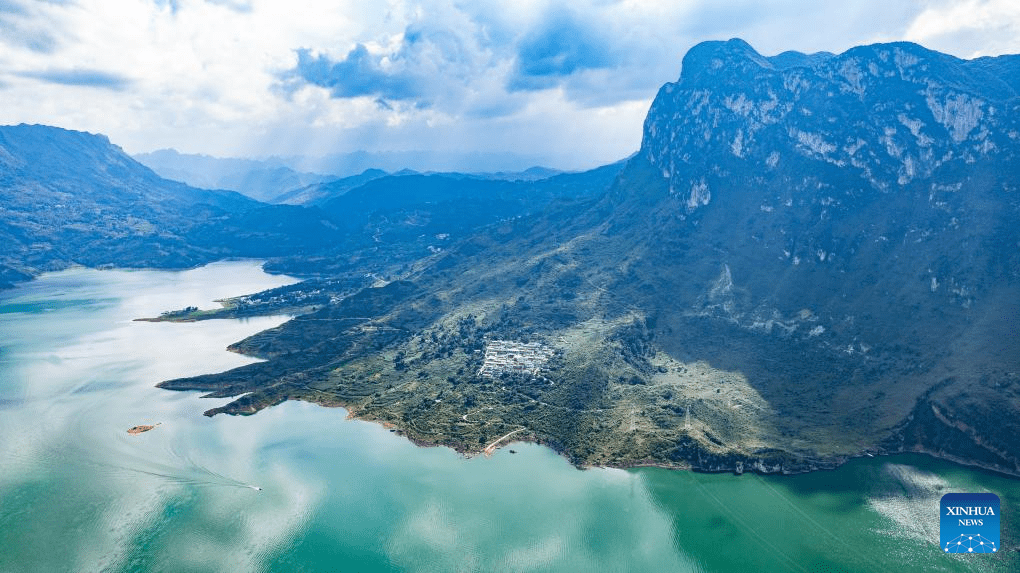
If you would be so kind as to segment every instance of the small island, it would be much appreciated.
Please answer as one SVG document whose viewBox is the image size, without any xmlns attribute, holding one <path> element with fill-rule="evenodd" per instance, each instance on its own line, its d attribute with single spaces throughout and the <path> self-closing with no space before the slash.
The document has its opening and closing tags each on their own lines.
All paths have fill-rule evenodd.
<svg viewBox="0 0 1020 573">
<path fill-rule="evenodd" d="M 137 425 L 127 430 L 127 433 L 131 435 L 137 435 L 142 433 L 147 432 L 153 429 L 162 423 L 157 423 L 153 425 Z"/>
</svg>

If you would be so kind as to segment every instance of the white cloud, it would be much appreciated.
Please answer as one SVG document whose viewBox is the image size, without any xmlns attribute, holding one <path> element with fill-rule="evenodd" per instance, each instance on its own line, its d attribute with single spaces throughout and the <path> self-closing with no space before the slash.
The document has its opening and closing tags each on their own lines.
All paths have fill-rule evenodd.
<svg viewBox="0 0 1020 573">
<path fill-rule="evenodd" d="M 927 8 L 912 22 L 905 35 L 907 39 L 966 58 L 1020 52 L 1020 4 L 1013 0 L 969 0 L 964 2 L 941 3 Z"/>
<path fill-rule="evenodd" d="M 522 150 L 548 157 L 551 164 L 579 167 L 624 156 L 638 148 L 643 113 L 660 84 L 676 79 L 684 52 L 697 41 L 743 37 L 761 52 L 841 50 L 860 43 L 909 39 L 962 56 L 1018 51 L 1020 11 L 1011 1 L 926 2 L 865 0 L 848 6 L 788 0 L 764 6 L 750 0 L 677 2 L 643 0 L 563 2 L 532 0 L 507 5 L 489 0 L 464 4 L 451 0 L 373 3 L 319 0 L 175 0 L 81 0 L 74 2 L 7 1 L 0 9 L 0 123 L 36 122 L 105 133 L 132 153 L 163 147 L 222 155 L 318 153 L 364 149 Z M 310 84 L 294 73 L 301 48 L 320 58 L 328 73 Z M 363 46 L 364 67 L 340 66 L 358 46 Z M 389 83 L 389 91 L 370 82 L 388 75 L 411 83 Z"/>
</svg>

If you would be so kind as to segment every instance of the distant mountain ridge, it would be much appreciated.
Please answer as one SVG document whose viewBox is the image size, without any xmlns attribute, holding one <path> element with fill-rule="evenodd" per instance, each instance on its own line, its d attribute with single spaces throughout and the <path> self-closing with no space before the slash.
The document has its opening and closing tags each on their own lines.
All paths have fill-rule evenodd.
<svg viewBox="0 0 1020 573">
<path fill-rule="evenodd" d="M 170 148 L 152 152 L 138 154 L 133 157 L 165 178 L 182 182 L 198 188 L 232 190 L 263 202 L 276 202 L 278 196 L 313 185 L 334 180 L 337 176 L 296 171 L 279 160 L 259 160 L 211 157 L 203 155 L 182 154 Z"/>
<path fill-rule="evenodd" d="M 578 464 L 654 464 L 717 471 L 791 472 L 833 466 L 852 456 L 912 449 L 1020 476 L 1020 337 L 1015 336 L 1020 307 L 1020 172 L 1018 157 L 1017 55 L 964 61 L 906 43 L 867 45 L 839 54 L 761 56 L 741 40 L 698 44 L 685 57 L 680 79 L 661 88 L 646 117 L 641 151 L 626 164 L 607 193 L 488 226 L 393 278 L 403 279 L 241 342 L 235 348 L 270 360 L 232 372 L 164 383 L 166 388 L 211 390 L 216 396 L 245 396 L 211 412 L 250 413 L 288 398 L 347 405 L 360 416 L 392 423 L 416 440 L 472 451 L 508 432 L 561 449 Z M 486 340 L 537 341 L 556 351 L 541 377 L 478 376 Z"/>
<path fill-rule="evenodd" d="M 359 174 L 335 179 L 288 190 L 273 197 L 272 201 L 278 203 L 300 205 L 315 205 L 320 204 L 376 179 L 387 176 L 387 172 L 376 169 L 369 169 Z"/>
<path fill-rule="evenodd" d="M 296 170 L 326 173 L 342 176 L 358 174 L 370 169 L 379 169 L 391 173 L 406 169 L 421 172 L 494 173 L 502 172 L 517 173 L 542 163 L 541 156 L 513 152 L 457 151 L 425 150 L 388 151 L 356 151 L 344 153 L 332 153 L 320 157 L 298 156 L 277 158 L 286 165 Z"/>
<path fill-rule="evenodd" d="M 69 265 L 184 268 L 228 257 L 263 256 L 319 248 L 331 241 L 332 227 L 319 213 L 294 207 L 267 206 L 235 192 L 198 189 L 162 178 L 127 155 L 104 136 L 46 126 L 24 125 L 0 126 L 0 188 L 3 194 L 0 204 L 0 286 L 27 279 L 41 271 L 62 269 Z"/>
<path fill-rule="evenodd" d="M 383 174 L 405 171 L 474 177 L 478 178 L 531 181 L 547 178 L 563 172 L 555 169 L 533 166 L 519 170 L 505 169 L 506 165 L 519 165 L 523 159 L 495 154 L 429 154 L 422 152 L 358 152 L 315 158 L 298 157 L 258 159 L 222 158 L 196 154 L 183 154 L 170 148 L 134 155 L 135 159 L 165 178 L 182 182 L 198 188 L 233 190 L 265 203 L 314 204 L 326 196 L 338 194 L 337 189 L 347 190 Z M 314 168 L 318 173 L 308 172 Z"/>
<path fill-rule="evenodd" d="M 182 182 L 198 188 L 234 190 L 262 202 L 297 205 L 314 205 L 322 203 L 362 184 L 390 173 L 374 166 L 388 166 L 393 175 L 427 174 L 451 177 L 515 181 L 536 181 L 564 173 L 560 170 L 537 166 L 518 171 L 486 171 L 475 168 L 463 172 L 422 169 L 432 160 L 413 153 L 359 153 L 334 155 L 318 159 L 296 158 L 243 159 L 179 153 L 171 148 L 138 154 L 133 157 L 165 178 Z M 293 168 L 299 165 L 314 165 L 323 170 L 325 174 L 298 171 Z M 451 165 L 449 160 L 436 159 L 438 165 Z M 360 171 L 351 171 L 355 166 L 371 165 Z M 403 160 L 408 164 L 397 163 Z"/>
<path fill-rule="evenodd" d="M 44 271 L 61 269 L 71 265 L 183 268 L 227 257 L 270 258 L 269 267 L 279 271 L 324 277 L 351 274 L 357 278 L 433 254 L 485 224 L 537 211 L 552 201 L 603 192 L 622 165 L 604 167 L 591 172 L 541 177 L 544 173 L 532 171 L 521 181 L 498 180 L 507 174 L 388 175 L 380 170 L 301 189 L 290 199 L 323 205 L 268 205 L 232 191 L 200 189 L 161 177 L 129 156 L 103 136 L 45 126 L 0 126 L 0 289 Z"/>
<path fill-rule="evenodd" d="M 406 267 L 425 256 L 431 256 L 472 235 L 485 226 L 537 213 L 553 204 L 583 201 L 604 194 L 624 164 L 619 162 L 585 172 L 560 174 L 537 180 L 506 180 L 466 174 L 421 174 L 409 172 L 380 176 L 372 172 L 322 185 L 308 191 L 304 198 L 333 221 L 344 237 L 329 252 L 312 258 L 299 254 L 269 262 L 268 268 L 281 271 L 321 275 L 352 272 L 367 265 L 375 272 L 380 264 L 392 269 Z"/>
</svg>

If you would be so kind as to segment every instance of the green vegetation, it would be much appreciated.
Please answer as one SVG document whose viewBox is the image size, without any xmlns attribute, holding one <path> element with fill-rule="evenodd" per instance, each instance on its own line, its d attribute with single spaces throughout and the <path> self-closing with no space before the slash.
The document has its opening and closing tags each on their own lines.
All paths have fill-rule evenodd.
<svg viewBox="0 0 1020 573">
<path fill-rule="evenodd" d="M 140 321 L 155 322 L 188 322 L 204 320 L 276 315 L 303 315 L 335 303 L 369 285 L 372 281 L 368 276 L 351 276 L 325 279 L 313 279 L 252 294 L 215 301 L 220 304 L 221 308 L 201 310 L 193 305 L 183 309 L 163 311 L 158 317 L 135 319 Z"/>
<path fill-rule="evenodd" d="M 228 256 L 272 257 L 266 268 L 316 279 L 282 290 L 232 299 L 216 311 L 172 311 L 161 319 L 184 320 L 292 312 L 298 318 L 231 346 L 267 361 L 219 374 L 165 382 L 161 386 L 239 399 L 206 413 L 250 414 L 292 398 L 348 407 L 358 416 L 391 424 L 416 441 L 476 452 L 507 435 L 549 444 L 579 464 L 653 464 L 714 470 L 797 471 L 829 466 L 866 453 L 922 451 L 1020 476 L 1020 337 L 1015 336 L 1020 307 L 1020 173 L 1015 139 L 1020 130 L 1015 57 L 960 61 L 907 44 L 864 46 L 835 57 L 768 59 L 740 41 L 701 43 L 685 57 L 681 78 L 660 90 L 647 116 L 641 148 L 627 163 L 532 181 L 504 181 L 449 174 L 373 177 L 357 187 L 325 186 L 315 208 L 261 205 L 235 195 L 200 191 L 161 180 L 94 136 L 68 135 L 36 164 L 24 159 L 49 140 L 28 127 L 27 146 L 5 145 L 0 172 L 12 196 L 0 216 L 0 282 L 69 263 L 181 266 Z M 540 344 L 555 351 L 539 373 L 478 375 L 487 339 Z"/>
<path fill-rule="evenodd" d="M 634 160 L 606 197 L 553 207 L 539 215 L 495 223 L 443 252 L 394 271 L 377 285 L 240 342 L 230 349 L 268 359 L 227 373 L 169 381 L 160 386 L 179 390 L 203 390 L 216 397 L 242 396 L 207 413 L 251 414 L 290 398 L 344 407 L 360 418 L 381 421 L 417 442 L 474 453 L 515 430 L 512 438 L 541 442 L 567 455 L 576 465 L 653 465 L 714 471 L 798 472 L 833 467 L 856 455 L 918 449 L 1012 473 L 1016 444 L 1008 440 L 1015 422 L 990 410 L 990 391 L 1006 396 L 1011 409 L 1020 381 L 1010 377 L 1010 360 L 984 366 L 984 379 L 965 374 L 964 361 L 983 354 L 945 351 L 963 314 L 930 298 L 925 307 L 902 307 L 897 299 L 822 297 L 822 288 L 835 289 L 845 271 L 863 276 L 882 267 L 885 273 L 869 290 L 904 284 L 910 266 L 880 266 L 875 260 L 851 259 L 842 266 L 798 266 L 746 247 L 742 237 L 720 227 L 739 221 L 745 205 L 703 213 L 697 224 L 673 216 L 683 200 L 664 192 L 662 180 L 640 160 Z M 538 376 L 478 376 L 487 339 L 540 343 L 556 351 Z M 1015 340 L 999 333 L 1006 323 L 987 321 L 969 335 L 995 341 L 1003 350 L 996 356 L 1015 357 Z M 782 237 L 784 229 L 759 218 L 751 233 Z M 980 427 L 961 422 L 968 411 L 990 422 Z M 948 368 L 958 368 L 952 382 L 938 386 Z M 988 445 L 980 456 L 972 454 L 976 440 Z M 952 450 L 937 451 L 925 444 L 951 444 Z M 886 256 L 906 258 L 906 251 L 887 250 Z"/>
</svg>

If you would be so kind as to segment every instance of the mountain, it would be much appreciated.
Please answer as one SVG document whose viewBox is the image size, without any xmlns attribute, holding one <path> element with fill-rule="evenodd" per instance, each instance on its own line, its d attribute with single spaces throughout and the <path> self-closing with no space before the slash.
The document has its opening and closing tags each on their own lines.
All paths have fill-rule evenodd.
<svg viewBox="0 0 1020 573">
<path fill-rule="evenodd" d="M 819 418 L 837 438 L 888 451 L 921 450 L 1017 474 L 1020 452 L 1010 436 L 1017 431 L 1017 368 L 1020 357 L 1013 320 L 1020 310 L 1020 234 L 1015 225 L 1020 209 L 1020 171 L 1017 158 L 1020 99 L 1015 80 L 1020 56 L 964 61 L 908 43 L 858 47 L 838 56 L 816 56 L 808 67 L 785 68 L 757 55 L 745 42 L 735 41 L 698 46 L 686 56 L 680 81 L 662 88 L 646 119 L 642 156 L 675 201 L 675 211 L 717 254 L 696 258 L 712 264 L 688 279 L 709 287 L 692 304 L 701 314 L 728 322 L 745 331 L 780 329 L 786 338 L 804 338 L 833 356 L 803 374 L 829 381 L 810 395 L 812 409 L 832 414 Z M 795 378 L 784 391 L 799 392 L 804 386 Z M 760 388 L 774 393 L 784 387 L 781 382 Z M 720 82 L 740 88 L 719 92 Z"/>
<path fill-rule="evenodd" d="M 61 269 L 71 265 L 145 267 L 187 267 L 228 257 L 247 256 L 265 257 L 317 250 L 334 241 L 335 228 L 319 211 L 287 206 L 268 206 L 234 192 L 202 190 L 162 178 L 130 157 L 103 136 L 38 125 L 0 126 L 0 188 L 4 194 L 0 206 L 0 287 L 29 278 L 40 271 Z"/>
<path fill-rule="evenodd" d="M 352 183 L 350 178 L 323 185 L 325 192 L 312 203 L 337 226 L 343 237 L 315 258 L 301 252 L 268 262 L 267 268 L 275 271 L 321 276 L 375 273 L 385 275 L 399 274 L 424 257 L 433 257 L 458 241 L 473 234 L 484 226 L 537 213 L 553 204 L 571 204 L 604 193 L 624 165 L 619 162 L 585 172 L 558 174 L 544 179 L 507 181 L 462 174 L 423 174 L 407 171 L 381 177 L 370 171 Z"/>
<path fill-rule="evenodd" d="M 540 156 L 505 152 L 417 150 L 397 151 L 361 151 L 334 153 L 319 157 L 303 156 L 275 158 L 282 164 L 296 170 L 331 174 L 342 177 L 358 174 L 371 169 L 379 169 L 391 173 L 406 169 L 422 172 L 454 172 L 458 173 L 503 172 L 514 173 L 529 169 L 540 162 Z"/>
<path fill-rule="evenodd" d="M 388 173 L 371 165 L 384 165 L 396 175 L 420 174 L 407 166 L 423 169 L 430 165 L 464 167 L 467 172 L 429 173 L 457 179 L 476 179 L 518 181 L 538 181 L 563 173 L 558 170 L 536 166 L 520 171 L 475 172 L 481 166 L 502 165 L 500 155 L 484 154 L 451 155 L 416 152 L 396 153 L 374 153 L 362 152 L 334 155 L 319 159 L 299 158 L 274 158 L 263 160 L 213 157 L 204 155 L 182 154 L 171 148 L 133 156 L 136 160 L 150 168 L 162 177 L 200 188 L 233 190 L 263 202 L 294 205 L 318 205 Z M 293 166 L 313 166 L 325 170 L 329 175 L 297 171 Z"/>
<path fill-rule="evenodd" d="M 251 413 L 290 398 L 346 406 L 359 417 L 391 423 L 419 443 L 442 444 L 472 453 L 508 434 L 554 446 L 580 465 L 659 465 L 717 471 L 793 472 L 834 466 L 853 456 L 910 449 L 1020 476 L 1020 338 L 1015 335 L 1020 306 L 1019 56 L 962 60 L 906 43 L 866 45 L 838 54 L 761 56 L 742 40 L 698 44 L 684 57 L 680 79 L 659 89 L 645 121 L 641 148 L 606 191 L 548 205 L 539 212 L 496 221 L 373 287 L 234 345 L 234 349 L 268 359 L 227 373 L 164 382 L 161 387 L 243 397 L 206 413 Z M 357 212 L 376 198 L 349 193 L 323 208 L 349 213 L 354 227 L 372 219 Z M 435 191 L 447 201 L 462 201 L 454 192 Z"/>
<path fill-rule="evenodd" d="M 472 211 L 467 213 L 449 213 L 444 224 L 460 228 L 477 226 L 479 216 L 487 218 L 489 223 L 502 218 L 511 218 L 530 212 L 556 198 L 575 198 L 597 193 L 604 190 L 622 168 L 621 162 L 586 172 L 557 175 L 539 180 L 515 181 L 482 178 L 458 174 L 417 174 L 397 175 L 371 179 L 356 188 L 331 198 L 321 205 L 323 210 L 348 225 L 359 227 L 372 218 L 395 218 L 410 216 L 415 212 L 430 211 L 434 216 L 444 209 L 434 207 L 448 205 L 451 210 Z M 439 226 L 436 231 L 446 231 L 447 227 Z"/>
<path fill-rule="evenodd" d="M 536 181 L 545 179 L 565 173 L 561 170 L 539 166 L 533 166 L 521 171 L 476 172 L 469 175 L 477 178 L 498 180 L 515 181 Z"/>
<path fill-rule="evenodd" d="M 317 205 L 339 196 L 368 182 L 388 175 L 385 171 L 377 169 L 368 169 L 359 174 L 340 178 L 324 182 L 315 183 L 285 191 L 273 197 L 272 202 L 284 204 L 301 205 Z"/>
<path fill-rule="evenodd" d="M 235 192 L 198 189 L 163 178 L 130 157 L 103 136 L 43 126 L 0 126 L 0 240 L 0 285 L 27 280 L 40 271 L 60 269 L 72 265 L 182 268 L 228 257 L 265 257 L 268 269 L 319 277 L 334 295 L 364 281 L 366 274 L 392 273 L 418 259 L 436 254 L 451 242 L 470 234 L 485 224 L 536 212 L 555 200 L 567 201 L 606 189 L 623 164 L 581 173 L 560 175 L 536 181 L 500 181 L 459 174 L 427 176 L 414 173 L 384 177 L 382 172 L 371 171 L 330 184 L 321 206 L 266 205 Z M 325 297 L 322 292 L 307 300 Z"/>
<path fill-rule="evenodd" d="M 368 169 L 359 174 L 321 183 L 312 184 L 305 187 L 288 191 L 274 198 L 273 203 L 309 205 L 321 205 L 371 181 L 389 175 L 384 171 L 377 169 Z M 421 175 L 430 175 L 459 180 L 492 180 L 518 182 L 539 182 L 565 173 L 558 170 L 536 166 L 520 172 L 464 173 L 451 172 L 422 174 L 406 168 L 392 175 L 396 176 Z M 464 185 L 471 185 L 468 181 Z"/>
<path fill-rule="evenodd" d="M 182 154 L 171 148 L 135 155 L 135 159 L 165 178 L 183 182 L 194 187 L 209 189 L 222 189 L 236 191 L 254 199 L 265 202 L 284 202 L 275 200 L 278 196 L 313 185 L 333 180 L 335 176 L 295 171 L 278 160 L 261 161 L 248 159 L 218 158 L 204 155 Z"/>
</svg>

